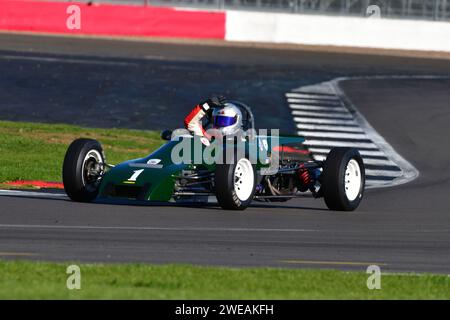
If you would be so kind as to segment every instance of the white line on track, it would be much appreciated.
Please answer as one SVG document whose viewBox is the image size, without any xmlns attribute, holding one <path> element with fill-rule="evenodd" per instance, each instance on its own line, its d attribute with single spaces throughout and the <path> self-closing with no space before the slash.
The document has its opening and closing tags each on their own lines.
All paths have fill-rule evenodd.
<svg viewBox="0 0 450 320">
<path fill-rule="evenodd" d="M 306 111 L 295 110 L 291 112 L 293 115 L 304 116 L 309 116 L 323 118 L 333 118 L 340 119 L 342 118 L 351 119 L 353 118 L 351 114 L 347 113 L 325 113 Z"/>
<path fill-rule="evenodd" d="M 389 160 L 379 159 L 367 158 L 363 156 L 363 160 L 364 164 L 368 165 L 372 165 L 389 166 L 397 166 L 393 161 Z"/>
<path fill-rule="evenodd" d="M 353 120 L 348 120 L 332 119 L 314 118 L 294 117 L 294 121 L 304 123 L 326 124 L 348 125 L 356 125 L 356 122 Z"/>
<path fill-rule="evenodd" d="M 359 140 L 368 140 L 369 138 L 366 134 L 358 133 L 350 133 L 334 132 L 312 131 L 298 131 L 299 136 L 312 137 L 334 138 L 352 139 Z"/>
<path fill-rule="evenodd" d="M 375 144 L 368 142 L 355 142 L 345 141 L 323 140 L 312 140 L 306 139 L 303 144 L 305 145 L 322 146 L 344 147 L 366 148 L 377 149 L 377 147 Z"/>
<path fill-rule="evenodd" d="M 195 232 L 204 231 L 233 232 L 274 232 L 297 233 L 311 233 L 315 232 L 332 233 L 336 233 L 336 230 L 331 230 L 325 229 L 321 230 L 317 229 L 270 228 L 219 228 L 197 227 L 148 227 L 104 226 L 92 226 L 70 225 L 49 225 L 29 224 L 31 225 L 23 224 L 0 224 L 0 229 L 26 229 L 69 230 L 120 230 L 143 231 L 182 231 L 180 232 L 189 231 Z M 425 230 L 420 228 L 412 232 L 417 233 L 434 233 L 439 232 L 446 233 L 450 231 L 448 229 L 436 230 Z M 350 233 L 353 232 L 358 233 L 361 231 L 347 230 L 346 233 Z"/>
<path fill-rule="evenodd" d="M 314 130 L 320 131 L 327 130 L 331 131 L 348 132 L 364 132 L 362 128 L 358 127 L 345 126 L 325 125 L 315 124 L 311 124 L 297 123 L 297 129 Z"/>
<path fill-rule="evenodd" d="M 365 165 L 371 165 L 390 166 L 396 166 L 396 164 L 390 160 L 376 159 L 367 158 L 363 157 L 363 161 Z M 316 155 L 313 155 L 314 160 L 320 161 L 324 161 L 326 158 L 326 156 L 324 155 L 320 155 L 314 154 Z"/>
<path fill-rule="evenodd" d="M 377 187 L 386 185 L 390 185 L 392 182 L 392 180 L 388 180 L 374 179 L 370 179 L 366 180 L 366 187 L 373 187 L 371 186 Z M 393 179 L 396 177 L 392 177 Z"/>
<path fill-rule="evenodd" d="M 401 171 L 387 170 L 378 170 L 366 169 L 365 172 L 366 175 L 375 176 L 394 177 L 399 177 L 403 175 L 403 172 Z"/>
<path fill-rule="evenodd" d="M 37 225 L 15 224 L 0 224 L 0 228 L 5 229 L 62 229 L 85 230 L 121 230 L 144 231 L 212 231 L 235 232 L 317 232 L 320 230 L 308 229 L 292 229 L 270 228 L 225 228 L 191 227 L 135 227 L 113 226 L 96 226 L 64 225 Z"/>
<path fill-rule="evenodd" d="M 319 100 L 335 101 L 339 101 L 339 100 L 336 96 L 330 95 L 325 95 L 306 93 L 302 93 L 288 92 L 290 93 L 286 93 L 286 97 L 291 98 L 311 98 Z"/>
<path fill-rule="evenodd" d="M 403 175 L 403 171 L 393 170 L 382 170 L 370 169 L 366 169 L 366 176 L 386 177 L 390 177 L 395 178 L 400 177 Z"/>
<path fill-rule="evenodd" d="M 363 150 L 359 150 L 360 154 L 363 156 L 387 156 L 381 151 Z M 329 148 L 309 148 L 307 149 L 313 153 L 318 153 L 327 154 L 331 151 L 330 150 Z"/>
<path fill-rule="evenodd" d="M 51 198 L 58 198 L 62 199 L 63 198 L 67 198 L 67 195 L 63 193 L 49 193 L 39 192 L 20 190 L 0 190 L 0 196 L 15 196 L 30 197 Z"/>
<path fill-rule="evenodd" d="M 344 108 L 340 106 L 338 107 L 331 107 L 331 108 L 327 106 L 309 105 L 299 104 L 291 104 L 290 107 L 294 110 L 316 111 L 323 111 L 344 113 L 348 114 L 350 112 Z"/>
<path fill-rule="evenodd" d="M 26 60 L 44 62 L 51 62 L 85 64 L 107 65 L 122 66 L 137 66 L 137 63 L 124 62 L 116 61 L 107 61 L 93 60 L 83 59 L 61 58 L 40 57 L 38 56 L 24 56 L 4 55 L 0 55 L 0 59 L 13 60 Z"/>
<path fill-rule="evenodd" d="M 289 103 L 300 103 L 298 104 L 306 103 L 314 105 L 322 105 L 327 107 L 330 108 L 342 107 L 342 103 L 339 101 L 326 100 L 310 99 L 301 99 L 293 98 L 289 98 L 287 99 Z"/>
</svg>

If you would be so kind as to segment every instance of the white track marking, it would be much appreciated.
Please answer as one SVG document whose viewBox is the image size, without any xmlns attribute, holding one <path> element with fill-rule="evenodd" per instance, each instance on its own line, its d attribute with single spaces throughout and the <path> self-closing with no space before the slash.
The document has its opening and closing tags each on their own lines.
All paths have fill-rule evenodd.
<svg viewBox="0 0 450 320">
<path fill-rule="evenodd" d="M 389 160 L 368 158 L 363 156 L 363 160 L 364 164 L 368 165 L 372 165 L 389 166 L 397 166 L 393 161 Z"/>
<path fill-rule="evenodd" d="M 315 94 L 305 93 L 301 93 L 289 92 L 291 93 L 286 93 L 286 97 L 291 98 L 310 98 L 320 100 L 335 101 L 339 101 L 339 100 L 336 96 L 326 95 Z"/>
<path fill-rule="evenodd" d="M 384 152 L 387 157 L 395 163 L 399 167 L 401 174 L 396 177 L 388 184 L 383 184 L 380 186 L 390 186 L 402 184 L 409 182 L 415 179 L 419 176 L 419 171 L 410 163 L 394 150 L 394 148 L 372 127 L 362 114 L 357 111 L 357 109 L 343 91 L 340 86 L 340 82 L 345 80 L 368 79 L 437 79 L 442 77 L 416 76 L 389 76 L 385 77 L 381 76 L 382 77 L 370 77 L 348 78 L 340 78 L 332 80 L 332 86 L 337 94 L 348 108 L 354 112 L 355 118 L 359 124 L 371 138 L 374 143 L 378 145 L 379 149 Z M 365 174 L 371 174 L 375 176 L 384 174 L 381 172 L 369 172 Z"/>
<path fill-rule="evenodd" d="M 354 125 L 357 123 L 353 120 L 348 120 L 332 119 L 314 118 L 294 117 L 294 121 L 304 123 L 326 124 L 348 125 Z"/>
<path fill-rule="evenodd" d="M 336 234 L 336 229 L 316 229 L 272 228 L 236 228 L 192 227 L 138 227 L 128 226 L 130 227 L 122 226 L 94 226 L 72 225 L 59 225 L 19 224 L 0 224 L 0 229 L 45 229 L 49 230 L 53 229 L 58 230 L 71 230 L 120 230 L 143 231 L 191 231 L 195 232 L 202 231 L 212 231 L 235 232 L 276 232 L 297 233 L 310 232 L 331 233 Z M 419 228 L 413 232 L 422 233 L 433 233 L 440 232 L 444 233 L 449 231 L 448 229 L 434 230 L 424 230 L 423 228 Z"/>
<path fill-rule="evenodd" d="M 326 100 L 310 99 L 301 99 L 293 98 L 289 98 L 287 99 L 289 103 L 296 103 L 303 104 L 305 103 L 315 105 L 321 105 L 329 107 L 329 108 L 342 107 L 342 103 L 339 101 Z"/>
<path fill-rule="evenodd" d="M 381 156 L 385 157 L 386 155 L 381 151 L 363 150 L 359 150 L 360 154 L 363 156 Z M 309 148 L 307 149 L 313 153 L 318 153 L 327 154 L 332 150 L 328 148 Z"/>
<path fill-rule="evenodd" d="M 366 169 L 365 172 L 366 175 L 375 176 L 394 177 L 400 177 L 404 174 L 403 173 L 402 171 L 384 170 L 378 170 Z"/>
<path fill-rule="evenodd" d="M 353 118 L 351 114 L 341 113 L 325 113 L 315 112 L 305 111 L 295 110 L 291 112 L 294 115 L 303 116 L 307 116 L 323 118 L 331 118 L 340 119 L 342 118 L 351 119 Z"/>
<path fill-rule="evenodd" d="M 392 180 L 388 180 L 374 179 L 369 179 L 367 180 L 366 181 L 366 187 L 374 187 L 387 186 L 392 183 Z"/>
<path fill-rule="evenodd" d="M 297 110 L 316 111 L 327 111 L 343 113 L 350 113 L 345 108 L 340 106 L 338 107 L 331 107 L 331 108 L 327 106 L 308 105 L 300 104 L 291 104 L 290 106 L 293 110 Z"/>
<path fill-rule="evenodd" d="M 24 56 L 4 55 L 0 55 L 0 59 L 13 60 L 26 60 L 42 62 L 72 63 L 79 64 L 86 64 L 103 65 L 126 66 L 138 66 L 138 64 L 136 63 L 125 62 L 115 61 L 93 60 L 83 59 L 61 58 L 42 57 L 36 56 Z"/>
<path fill-rule="evenodd" d="M 298 131 L 299 136 L 312 137 L 334 138 L 352 139 L 359 140 L 366 140 L 370 138 L 365 134 L 357 133 L 328 132 L 318 131 L 317 131 Z"/>
<path fill-rule="evenodd" d="M 360 154 L 363 156 L 382 156 L 386 157 L 386 153 L 385 155 L 382 151 L 364 150 L 359 150 Z"/>
<path fill-rule="evenodd" d="M 365 165 L 371 165 L 390 166 L 396 166 L 396 164 L 390 160 L 377 159 L 367 158 L 363 157 L 363 161 Z M 316 155 L 313 155 L 314 160 L 321 161 L 327 160 L 326 159 L 326 155 L 320 155 L 314 154 Z"/>
<path fill-rule="evenodd" d="M 344 147 L 364 148 L 368 148 L 375 149 L 378 147 L 375 144 L 367 142 L 355 142 L 345 141 L 323 140 L 311 140 L 307 139 L 304 143 L 306 145 L 323 146 Z"/>
<path fill-rule="evenodd" d="M 360 127 L 342 126 L 325 125 L 315 124 L 311 124 L 297 123 L 297 128 L 299 129 L 324 131 L 323 130 L 346 132 L 365 132 Z"/>
<path fill-rule="evenodd" d="M 67 198 L 67 195 L 63 193 L 52 193 L 36 192 L 32 191 L 12 190 L 0 190 L 0 196 L 15 196 L 30 197 L 51 198 Z"/>
<path fill-rule="evenodd" d="M 38 225 L 16 224 L 0 224 L 0 228 L 7 229 L 62 229 L 85 230 L 121 230 L 144 231 L 192 231 L 196 232 L 201 231 L 210 231 L 239 232 L 319 232 L 319 230 L 309 229 L 289 229 L 267 228 L 224 228 L 216 227 L 218 228 L 210 227 L 212 228 L 204 227 L 141 227 L 97 226 L 62 225 Z"/>
<path fill-rule="evenodd" d="M 317 160 L 324 160 L 332 147 L 353 147 L 358 148 L 365 164 L 370 165 L 377 165 L 386 169 L 378 170 L 366 169 L 366 174 L 370 176 L 365 184 L 369 187 L 381 187 L 397 185 L 408 182 L 416 178 L 419 173 L 413 166 L 396 152 L 372 127 L 347 97 L 340 87 L 340 82 L 351 80 L 396 79 L 446 79 L 450 77 L 432 76 L 372 76 L 368 77 L 357 77 L 337 78 L 333 80 L 294 89 L 286 95 L 296 126 L 299 130 L 296 134 L 307 137 L 304 144 Z M 389 167 L 397 167 L 399 170 L 389 170 Z M 377 176 L 393 179 L 376 179 Z M 360 140 L 367 140 L 371 142 L 364 142 Z M 373 157 L 385 157 L 383 159 Z"/>
</svg>

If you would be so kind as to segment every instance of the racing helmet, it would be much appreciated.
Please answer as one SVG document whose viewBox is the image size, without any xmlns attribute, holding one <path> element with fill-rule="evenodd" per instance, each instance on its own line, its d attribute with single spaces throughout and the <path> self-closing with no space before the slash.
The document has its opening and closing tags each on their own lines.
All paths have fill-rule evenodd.
<svg viewBox="0 0 450 320">
<path fill-rule="evenodd" d="M 232 103 L 228 102 L 224 104 L 224 107 L 215 109 L 213 111 L 212 118 L 213 128 L 218 129 L 222 135 L 233 135 L 239 132 L 242 128 L 242 113 L 239 107 Z"/>
</svg>

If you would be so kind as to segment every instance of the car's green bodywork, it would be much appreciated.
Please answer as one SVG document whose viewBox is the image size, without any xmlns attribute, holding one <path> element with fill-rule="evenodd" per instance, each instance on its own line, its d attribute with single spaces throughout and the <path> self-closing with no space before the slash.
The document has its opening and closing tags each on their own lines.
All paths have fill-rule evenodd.
<svg viewBox="0 0 450 320">
<path fill-rule="evenodd" d="M 202 170 L 210 172 L 214 172 L 216 165 L 213 160 L 199 162 L 191 157 L 191 163 L 174 163 L 172 156 L 172 151 L 181 143 L 187 139 L 197 141 L 191 145 L 193 146 L 198 143 L 197 138 L 185 137 L 169 141 L 147 156 L 142 158 L 127 161 L 119 164 L 110 169 L 102 176 L 99 192 L 99 198 L 105 198 L 116 197 L 129 198 L 146 201 L 170 201 L 173 196 L 175 182 L 180 175 L 185 170 Z M 298 144 L 304 141 L 303 137 L 293 136 L 276 137 L 276 140 L 266 136 L 259 136 L 254 139 L 246 140 L 244 146 L 246 154 L 264 147 L 272 151 L 275 143 L 281 145 L 294 143 Z M 261 159 L 255 156 L 258 160 L 255 165 L 257 170 L 269 166 L 270 160 L 266 157 Z M 232 144 L 226 143 L 224 148 L 237 148 Z M 124 191 L 122 195 L 116 193 L 115 189 Z M 267 152 L 269 158 L 272 152 Z M 204 151 L 205 146 L 200 142 Z"/>
</svg>

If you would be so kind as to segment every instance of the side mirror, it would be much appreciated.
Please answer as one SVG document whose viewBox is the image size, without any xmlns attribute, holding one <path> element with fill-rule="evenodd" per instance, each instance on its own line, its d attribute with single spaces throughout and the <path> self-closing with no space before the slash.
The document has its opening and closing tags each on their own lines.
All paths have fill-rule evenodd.
<svg viewBox="0 0 450 320">
<path fill-rule="evenodd" d="M 172 130 L 165 130 L 161 132 L 161 137 L 163 140 L 167 140 L 167 141 L 171 140 L 172 132 Z"/>
</svg>

